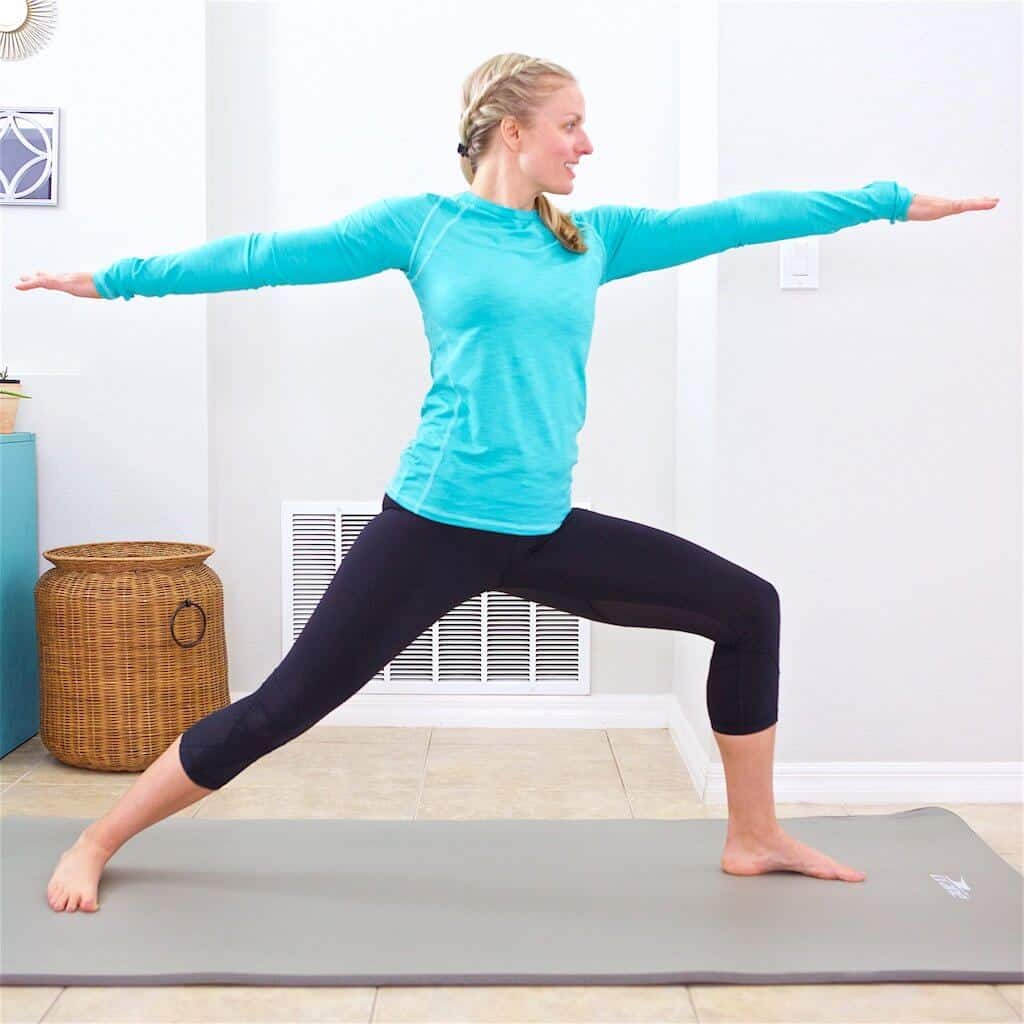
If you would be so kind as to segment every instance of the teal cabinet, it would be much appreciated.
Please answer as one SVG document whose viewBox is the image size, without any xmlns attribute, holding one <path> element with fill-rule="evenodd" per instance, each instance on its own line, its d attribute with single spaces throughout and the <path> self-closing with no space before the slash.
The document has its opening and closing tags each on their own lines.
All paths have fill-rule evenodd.
<svg viewBox="0 0 1024 1024">
<path fill-rule="evenodd" d="M 29 432 L 0 433 L 0 757 L 39 733 L 39 696 L 38 647 L 35 610 L 35 586 L 39 577 L 37 503 L 36 434 Z"/>
</svg>

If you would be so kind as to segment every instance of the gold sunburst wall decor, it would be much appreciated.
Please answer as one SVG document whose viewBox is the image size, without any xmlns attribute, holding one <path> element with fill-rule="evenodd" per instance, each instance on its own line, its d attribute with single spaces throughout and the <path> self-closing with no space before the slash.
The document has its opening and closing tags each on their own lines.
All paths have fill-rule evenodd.
<svg viewBox="0 0 1024 1024">
<path fill-rule="evenodd" d="M 57 17 L 57 0 L 0 0 L 0 61 L 18 61 L 33 56 L 46 46 L 54 34 Z"/>
</svg>

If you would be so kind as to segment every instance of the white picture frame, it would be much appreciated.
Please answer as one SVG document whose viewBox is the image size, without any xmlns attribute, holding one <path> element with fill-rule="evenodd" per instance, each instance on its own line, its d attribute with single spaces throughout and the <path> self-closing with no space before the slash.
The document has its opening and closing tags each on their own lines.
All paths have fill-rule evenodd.
<svg viewBox="0 0 1024 1024">
<path fill-rule="evenodd" d="M 56 206 L 58 202 L 60 124 L 60 107 L 24 107 L 0 105 L 0 205 L 42 205 Z"/>
</svg>

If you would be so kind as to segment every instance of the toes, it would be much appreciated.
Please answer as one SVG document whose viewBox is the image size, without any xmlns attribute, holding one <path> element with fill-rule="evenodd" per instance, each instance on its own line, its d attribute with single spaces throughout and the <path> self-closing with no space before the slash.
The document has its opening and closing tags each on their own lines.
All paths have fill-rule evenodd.
<svg viewBox="0 0 1024 1024">
<path fill-rule="evenodd" d="M 841 874 L 839 870 L 839 865 L 831 862 L 820 862 L 805 866 L 804 871 L 814 877 L 826 880 L 836 880 L 841 878 Z"/>
<path fill-rule="evenodd" d="M 854 882 L 863 880 L 865 876 L 864 873 L 847 865 L 835 864 L 836 873 L 835 877 L 841 880 Z"/>
</svg>

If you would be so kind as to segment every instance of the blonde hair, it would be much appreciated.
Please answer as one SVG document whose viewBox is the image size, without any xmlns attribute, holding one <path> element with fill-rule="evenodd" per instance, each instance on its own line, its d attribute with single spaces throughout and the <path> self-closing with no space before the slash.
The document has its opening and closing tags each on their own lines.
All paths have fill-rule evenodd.
<svg viewBox="0 0 1024 1024">
<path fill-rule="evenodd" d="M 463 108 L 459 126 L 459 139 L 469 152 L 459 157 L 462 171 L 468 183 L 472 183 L 480 159 L 499 132 L 502 119 L 509 116 L 528 129 L 535 122 L 535 109 L 546 97 L 577 79 L 565 68 L 552 62 L 518 53 L 503 53 L 490 58 L 475 69 L 465 80 L 462 87 Z M 588 251 L 577 226 L 570 215 L 552 205 L 545 195 L 539 194 L 535 203 L 538 215 L 565 248 L 577 254 Z"/>
</svg>

